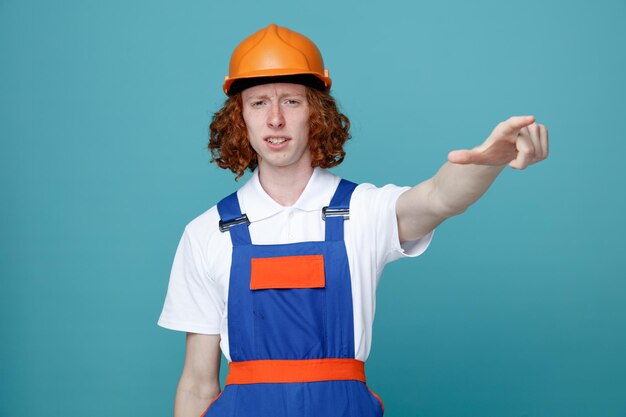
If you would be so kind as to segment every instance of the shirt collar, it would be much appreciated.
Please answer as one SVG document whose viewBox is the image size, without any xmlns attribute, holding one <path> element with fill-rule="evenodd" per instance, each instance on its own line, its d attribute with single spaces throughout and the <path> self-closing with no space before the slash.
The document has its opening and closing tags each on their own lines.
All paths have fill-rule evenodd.
<svg viewBox="0 0 626 417">
<path fill-rule="evenodd" d="M 312 175 L 303 192 L 293 206 L 282 206 L 271 198 L 265 191 L 261 185 L 259 180 L 258 169 L 255 169 L 251 177 L 238 191 L 238 197 L 242 212 L 246 214 L 251 222 L 265 219 L 274 215 L 284 210 L 296 209 L 304 211 L 310 211 L 321 210 L 321 208 L 329 203 L 335 191 L 340 179 L 335 175 L 325 169 L 319 168 L 315 168 Z"/>
</svg>

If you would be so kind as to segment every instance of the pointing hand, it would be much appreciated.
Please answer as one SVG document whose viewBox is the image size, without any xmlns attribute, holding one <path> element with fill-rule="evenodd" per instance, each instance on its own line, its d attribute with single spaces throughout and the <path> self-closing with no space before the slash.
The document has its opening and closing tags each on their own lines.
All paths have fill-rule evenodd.
<svg viewBox="0 0 626 417">
<path fill-rule="evenodd" d="M 545 159 L 548 155 L 548 129 L 543 125 L 535 123 L 535 116 L 515 116 L 498 124 L 483 144 L 471 150 L 456 150 L 449 153 L 448 158 L 449 162 L 460 164 L 491 165 L 495 166 L 508 164 L 512 168 L 523 169 L 530 165 Z"/>
</svg>

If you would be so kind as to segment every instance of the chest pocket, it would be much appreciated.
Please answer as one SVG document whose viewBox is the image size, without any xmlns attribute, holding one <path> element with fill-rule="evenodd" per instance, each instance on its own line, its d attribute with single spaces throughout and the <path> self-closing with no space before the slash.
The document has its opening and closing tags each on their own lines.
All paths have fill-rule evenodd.
<svg viewBox="0 0 626 417">
<path fill-rule="evenodd" d="M 325 288 L 324 260 L 323 255 L 305 255 L 301 256 L 292 256 L 265 258 L 251 258 L 251 277 L 250 286 L 251 290 L 266 289 L 313 288 Z"/>
<path fill-rule="evenodd" d="M 253 306 L 254 336 L 257 354 L 268 359 L 311 359 L 324 357 L 326 342 L 326 280 L 324 256 L 320 254 L 261 258 L 251 258 L 250 288 L 252 292 Z"/>
</svg>

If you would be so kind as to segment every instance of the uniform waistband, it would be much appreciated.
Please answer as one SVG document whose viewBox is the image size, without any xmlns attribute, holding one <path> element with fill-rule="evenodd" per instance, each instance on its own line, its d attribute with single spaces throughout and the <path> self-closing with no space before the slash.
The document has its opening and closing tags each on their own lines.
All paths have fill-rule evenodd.
<svg viewBox="0 0 626 417">
<path fill-rule="evenodd" d="M 323 359 L 286 360 L 257 360 L 233 362 L 229 362 L 229 372 L 226 379 L 226 385 L 235 384 L 277 383 L 312 382 L 335 380 L 356 380 L 365 382 L 364 362 L 359 360 L 347 358 L 325 358 Z"/>
</svg>

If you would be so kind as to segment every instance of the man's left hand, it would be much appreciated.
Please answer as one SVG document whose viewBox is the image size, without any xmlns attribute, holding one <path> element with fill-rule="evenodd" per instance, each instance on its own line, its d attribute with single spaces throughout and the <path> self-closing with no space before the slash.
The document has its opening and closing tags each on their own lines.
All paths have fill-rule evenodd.
<svg viewBox="0 0 626 417">
<path fill-rule="evenodd" d="M 506 164 L 515 169 L 523 169 L 530 165 L 546 159 L 548 155 L 548 131 L 544 125 L 535 123 L 535 116 L 515 116 L 498 124 L 483 144 L 471 150 L 456 150 L 449 153 L 448 159 L 451 163 L 462 164 L 488 165 L 497 166 Z"/>
</svg>

